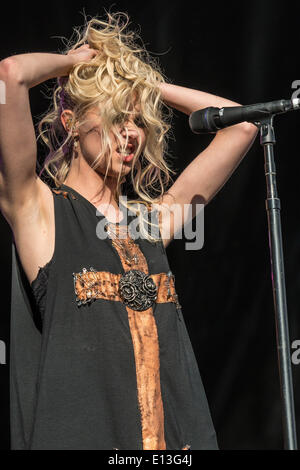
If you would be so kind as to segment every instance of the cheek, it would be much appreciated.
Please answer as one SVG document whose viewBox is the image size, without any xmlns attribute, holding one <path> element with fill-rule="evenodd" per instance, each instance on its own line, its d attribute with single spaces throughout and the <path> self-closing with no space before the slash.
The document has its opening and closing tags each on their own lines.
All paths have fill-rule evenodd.
<svg viewBox="0 0 300 470">
<path fill-rule="evenodd" d="M 88 163 L 91 166 L 98 157 L 102 149 L 101 139 L 98 133 L 92 132 L 85 136 L 81 143 L 81 151 L 84 158 Z M 111 160 L 109 154 L 109 148 L 106 155 L 101 157 L 97 164 L 99 169 L 106 169 L 108 164 L 110 162 L 110 168 L 116 168 L 116 165 L 119 165 L 120 163 L 119 159 L 116 153 L 113 151 Z"/>
<path fill-rule="evenodd" d="M 81 151 L 85 159 L 89 162 L 91 162 L 95 160 L 98 156 L 102 150 L 101 138 L 98 132 L 94 131 L 93 131 L 84 136 L 84 137 L 81 141 Z"/>
<path fill-rule="evenodd" d="M 147 136 L 146 131 L 143 131 L 141 135 L 141 141 L 142 147 L 143 149 L 146 143 Z"/>
<path fill-rule="evenodd" d="M 86 149 L 90 152 L 94 151 L 95 152 L 99 152 L 101 149 L 101 139 L 100 134 L 96 131 L 92 131 L 85 135 L 85 136 L 82 140 L 82 147 Z"/>
<path fill-rule="evenodd" d="M 140 130 L 139 135 L 140 136 L 136 138 L 136 144 L 137 148 L 136 149 L 140 146 L 140 154 L 142 153 L 145 147 L 146 141 L 146 137 L 144 132 Z"/>
</svg>

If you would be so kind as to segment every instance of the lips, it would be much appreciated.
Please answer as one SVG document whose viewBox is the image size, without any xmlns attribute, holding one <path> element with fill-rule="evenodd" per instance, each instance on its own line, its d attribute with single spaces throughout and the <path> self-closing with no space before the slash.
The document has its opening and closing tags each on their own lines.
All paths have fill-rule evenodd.
<svg viewBox="0 0 300 470">
<path fill-rule="evenodd" d="M 123 159 L 124 162 L 129 162 L 134 158 L 134 154 L 132 152 L 132 154 L 124 156 Z"/>
<path fill-rule="evenodd" d="M 128 154 L 122 154 L 121 151 L 122 151 L 119 146 L 116 150 L 116 151 L 121 157 L 124 162 L 128 162 L 132 160 L 134 156 L 135 150 L 135 148 L 133 144 L 128 144 L 126 148 L 126 152 L 130 151 L 132 153 Z"/>
</svg>

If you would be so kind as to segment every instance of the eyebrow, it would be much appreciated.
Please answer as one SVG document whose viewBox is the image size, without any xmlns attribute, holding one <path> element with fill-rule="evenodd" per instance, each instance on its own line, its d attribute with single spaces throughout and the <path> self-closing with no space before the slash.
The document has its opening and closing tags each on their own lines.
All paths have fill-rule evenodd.
<svg viewBox="0 0 300 470">
<path fill-rule="evenodd" d="M 136 113 L 131 113 L 132 119 L 134 120 L 138 118 L 143 119 L 143 116 L 141 112 L 140 111 Z M 128 117 L 130 116 L 129 114 Z"/>
</svg>

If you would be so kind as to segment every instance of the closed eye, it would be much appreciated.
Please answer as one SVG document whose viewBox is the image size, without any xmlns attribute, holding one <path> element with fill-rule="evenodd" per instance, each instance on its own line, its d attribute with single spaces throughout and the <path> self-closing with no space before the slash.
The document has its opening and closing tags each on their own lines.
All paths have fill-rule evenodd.
<svg viewBox="0 0 300 470">
<path fill-rule="evenodd" d="M 141 117 L 140 115 L 136 117 L 134 121 L 137 126 L 137 127 L 141 127 L 142 128 L 146 127 L 146 124 L 143 118 L 142 119 L 142 115 Z"/>
<path fill-rule="evenodd" d="M 134 122 L 136 126 L 140 128 L 144 128 L 147 127 L 147 126 L 144 120 L 141 115 L 139 115 L 135 117 Z M 113 119 L 113 123 L 119 125 L 124 125 L 125 121 L 126 123 L 126 119 L 123 114 L 119 114 Z"/>
<path fill-rule="evenodd" d="M 90 133 L 94 131 L 99 132 L 99 129 L 96 127 L 92 128 L 87 132 Z"/>
</svg>

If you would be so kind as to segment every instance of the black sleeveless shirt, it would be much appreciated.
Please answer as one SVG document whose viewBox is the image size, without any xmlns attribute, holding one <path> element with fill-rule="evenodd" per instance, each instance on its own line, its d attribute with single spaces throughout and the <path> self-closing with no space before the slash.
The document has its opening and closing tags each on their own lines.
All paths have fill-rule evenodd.
<svg viewBox="0 0 300 470">
<path fill-rule="evenodd" d="M 32 290 L 40 317 L 41 324 L 43 323 L 46 304 L 46 296 L 50 269 L 53 259 L 52 259 L 44 266 L 39 268 L 38 274 L 36 278 L 32 281 L 31 286 Z"/>
<path fill-rule="evenodd" d="M 62 185 L 57 191 L 53 190 L 55 218 L 55 247 L 53 257 L 39 272 L 37 277 L 30 286 L 23 271 L 16 248 L 13 242 L 10 362 L 11 436 L 11 449 L 89 449 L 118 450 L 159 449 L 218 449 L 216 436 L 199 370 L 181 310 L 174 302 L 154 303 L 151 313 L 147 318 L 141 311 L 129 311 L 121 301 L 100 298 L 79 307 L 75 292 L 74 274 L 86 270 L 124 275 L 124 268 L 118 252 L 109 238 L 101 239 L 97 234 L 97 224 L 106 220 L 87 199 L 68 186 Z M 154 244 L 142 237 L 134 241 L 146 261 L 149 275 L 168 273 L 170 269 L 163 243 Z M 42 328 L 38 328 L 32 300 L 32 293 L 39 308 Z M 148 383 L 140 378 L 149 377 L 149 388 L 153 387 L 153 376 L 159 386 L 153 395 L 149 394 Z M 144 333 L 139 335 L 139 322 L 143 323 Z M 147 401 L 148 395 L 155 400 L 153 407 Z M 146 410 L 156 418 L 151 422 Z M 155 411 L 158 403 L 162 412 Z M 151 351 L 147 350 L 146 344 L 151 344 Z M 160 432 L 160 439 L 154 439 Z"/>
</svg>

